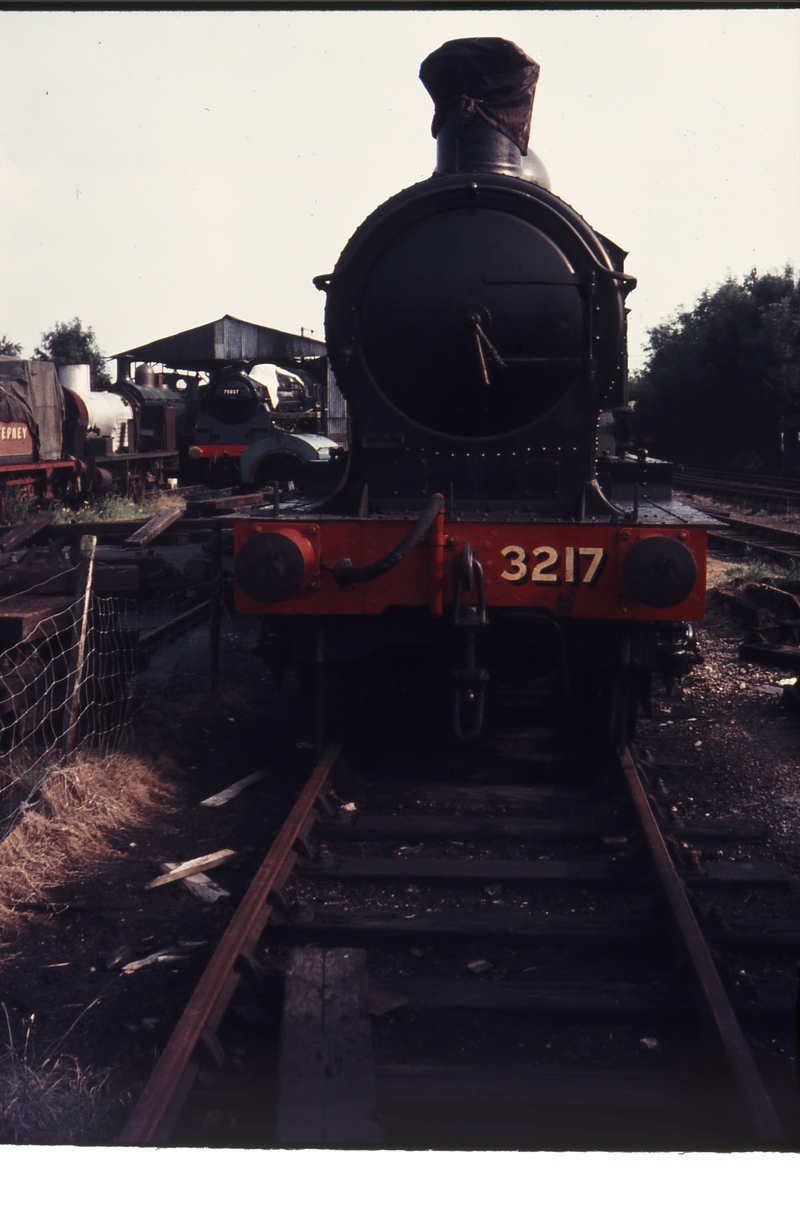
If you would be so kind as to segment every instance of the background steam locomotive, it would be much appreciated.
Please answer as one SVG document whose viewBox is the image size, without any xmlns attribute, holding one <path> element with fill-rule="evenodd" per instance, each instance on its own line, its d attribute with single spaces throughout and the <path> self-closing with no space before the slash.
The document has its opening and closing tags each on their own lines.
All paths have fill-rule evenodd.
<svg viewBox="0 0 800 1209">
<path fill-rule="evenodd" d="M 257 364 L 249 368 L 235 364 L 224 367 L 215 374 L 202 394 L 193 426 L 193 439 L 187 455 L 201 469 L 200 478 L 222 486 L 239 482 L 257 487 L 270 486 L 276 481 L 296 484 L 302 490 L 316 469 L 324 472 L 340 452 L 338 445 L 321 431 L 326 427 L 321 385 L 306 372 L 281 369 L 274 365 Z"/>
<path fill-rule="evenodd" d="M 89 365 L 56 366 L 49 362 L 0 357 L 0 439 L 0 481 L 0 487 L 21 489 L 39 499 L 72 498 L 79 494 L 105 493 L 114 490 L 141 498 L 148 485 L 166 485 L 166 478 L 178 475 L 179 449 L 186 406 L 183 393 L 156 377 L 150 366 L 138 366 L 134 380 L 128 376 L 128 365 L 121 361 L 117 382 L 107 391 L 92 391 Z"/>
</svg>

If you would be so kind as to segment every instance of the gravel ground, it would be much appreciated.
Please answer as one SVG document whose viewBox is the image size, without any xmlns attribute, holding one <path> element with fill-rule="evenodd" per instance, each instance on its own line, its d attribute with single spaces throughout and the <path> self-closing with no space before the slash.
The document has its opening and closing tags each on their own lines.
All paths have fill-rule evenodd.
<svg viewBox="0 0 800 1209">
<path fill-rule="evenodd" d="M 800 919 L 800 715 L 781 706 L 782 683 L 794 677 L 789 670 L 742 662 L 738 656 L 742 627 L 714 597 L 713 585 L 729 586 L 735 561 L 712 557 L 709 562 L 709 608 L 698 630 L 704 663 L 682 682 L 672 698 L 656 694 L 652 719 L 641 722 L 636 736 L 639 750 L 653 764 L 652 779 L 662 811 L 678 820 L 731 817 L 765 824 L 768 836 L 744 845 L 725 844 L 718 852 L 703 850 L 701 856 L 777 862 L 792 877 L 791 888 L 738 890 L 711 897 L 699 893 L 694 896 L 702 912 L 712 908 L 731 918 L 741 915 L 793 920 Z M 800 1098 L 797 1091 L 795 1030 L 790 1016 L 753 1016 L 741 1019 L 775 1103 L 789 1127 L 795 1145 L 800 1134 Z M 791 1002 L 798 992 L 798 951 L 783 950 L 714 953 L 724 981 L 735 993 L 749 992 L 753 999 L 772 996 Z"/>
<path fill-rule="evenodd" d="M 709 560 L 709 603 L 707 616 L 699 628 L 699 641 L 705 662 L 681 683 L 672 699 L 656 692 L 652 719 L 640 721 L 637 736 L 639 748 L 649 750 L 656 765 L 664 764 L 663 779 L 667 786 L 670 809 L 682 818 L 737 816 L 767 823 L 772 831 L 761 854 L 782 861 L 795 877 L 800 877 L 800 786 L 797 779 L 800 756 L 800 718 L 781 707 L 782 684 L 795 677 L 789 670 L 742 662 L 737 655 L 743 629 L 721 601 L 715 600 L 713 587 L 731 583 L 727 573 L 736 562 L 712 556 Z"/>
</svg>

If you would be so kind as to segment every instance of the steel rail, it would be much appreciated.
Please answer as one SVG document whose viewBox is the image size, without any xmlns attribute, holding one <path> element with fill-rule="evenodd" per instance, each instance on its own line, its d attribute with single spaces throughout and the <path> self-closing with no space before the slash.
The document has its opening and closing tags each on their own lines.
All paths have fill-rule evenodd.
<svg viewBox="0 0 800 1209">
<path fill-rule="evenodd" d="M 296 859 L 294 845 L 305 836 L 314 820 L 314 805 L 328 778 L 341 749 L 339 744 L 330 744 L 323 753 L 241 901 L 187 1004 L 118 1140 L 122 1145 L 154 1145 L 166 1142 L 182 1105 L 191 1088 L 198 1066 L 194 1054 L 198 1043 L 215 1044 L 214 1034 L 234 993 L 240 976 L 235 966 L 240 955 L 251 954 L 272 911 L 267 901 L 270 892 L 284 882 Z"/>
<path fill-rule="evenodd" d="M 676 470 L 673 475 L 673 484 L 678 490 L 705 491 L 712 495 L 717 494 L 742 498 L 760 498 L 765 500 L 800 501 L 800 480 L 773 478 L 750 478 L 727 475 L 721 473 L 680 471 Z"/>
<path fill-rule="evenodd" d="M 750 472 L 726 470 L 700 469 L 675 467 L 675 475 L 684 478 L 702 478 L 707 481 L 726 483 L 734 483 L 746 486 L 768 486 L 787 487 L 794 490 L 800 488 L 800 478 L 796 476 L 762 472 Z"/>
<path fill-rule="evenodd" d="M 779 560 L 784 559 L 794 563 L 800 555 L 800 533 L 793 530 L 731 516 L 711 510 L 707 510 L 709 515 L 723 524 L 725 529 L 710 530 L 708 536 L 709 546 L 713 546 L 738 550 L 751 550 L 767 554 Z"/>
<path fill-rule="evenodd" d="M 785 528 L 779 524 L 770 524 L 761 520 L 747 519 L 741 515 L 733 516 L 728 512 L 716 510 L 712 508 L 704 508 L 704 513 L 720 522 L 720 529 L 714 529 L 715 533 L 724 533 L 728 528 L 746 533 L 751 533 L 756 536 L 760 535 L 766 537 L 783 537 L 791 539 L 800 544 L 800 532 L 794 529 Z"/>
<path fill-rule="evenodd" d="M 618 755 L 622 772 L 636 809 L 661 888 L 667 900 L 715 1030 L 720 1040 L 727 1060 L 745 1101 L 758 1138 L 765 1142 L 779 1142 L 785 1139 L 785 1134 L 728 996 L 653 812 L 630 750 L 626 746 Z"/>
<path fill-rule="evenodd" d="M 707 468 L 676 465 L 673 471 L 677 477 L 686 477 L 703 478 L 708 481 L 723 482 L 730 482 L 745 485 L 758 485 L 784 487 L 792 489 L 800 489 L 800 476 L 786 472 L 764 471 L 752 471 L 729 468 Z"/>
<path fill-rule="evenodd" d="M 797 562 L 800 557 L 800 545 L 776 545 L 750 537 L 733 534 L 716 534 L 709 531 L 708 538 L 709 550 L 727 551 L 729 554 L 738 553 L 745 557 L 749 555 L 761 555 L 776 563 L 783 562 L 790 566 Z"/>
<path fill-rule="evenodd" d="M 162 645 L 179 636 L 187 630 L 203 621 L 212 612 L 212 599 L 201 602 L 157 627 L 142 634 L 138 641 L 138 649 L 150 653 L 156 650 Z"/>
</svg>

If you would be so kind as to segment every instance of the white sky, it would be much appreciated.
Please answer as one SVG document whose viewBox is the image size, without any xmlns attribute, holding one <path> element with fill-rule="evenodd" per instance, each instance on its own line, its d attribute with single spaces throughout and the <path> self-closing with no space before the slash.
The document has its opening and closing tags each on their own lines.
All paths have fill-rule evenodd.
<svg viewBox="0 0 800 1209">
<path fill-rule="evenodd" d="M 95 331 L 106 355 L 226 314 L 292 331 L 311 328 L 322 338 L 323 300 L 310 278 L 330 270 L 351 232 L 378 203 L 432 171 L 436 146 L 428 133 L 433 105 L 416 76 L 421 59 L 448 38 L 480 34 L 511 38 L 541 64 L 530 144 L 549 169 L 554 189 L 602 232 L 631 251 L 627 267 L 641 282 L 629 299 L 632 364 L 641 364 L 646 330 L 732 274 L 800 264 L 800 10 L 485 12 L 0 12 L 4 67 L 0 83 L 0 330 L 32 352 L 42 330 L 77 315 Z"/>
</svg>

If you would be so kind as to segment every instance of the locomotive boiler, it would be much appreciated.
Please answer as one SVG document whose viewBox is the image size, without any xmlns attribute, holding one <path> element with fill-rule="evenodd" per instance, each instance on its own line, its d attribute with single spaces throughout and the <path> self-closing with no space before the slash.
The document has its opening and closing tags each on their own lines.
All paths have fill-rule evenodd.
<svg viewBox="0 0 800 1209">
<path fill-rule="evenodd" d="M 264 616 L 263 649 L 269 658 L 315 669 L 318 702 L 333 684 L 352 683 L 369 667 L 396 683 L 421 671 L 452 693 L 452 725 L 461 739 L 480 733 L 487 695 L 510 685 L 547 685 L 569 713 L 594 719 L 607 738 L 621 743 L 632 731 L 639 699 L 646 702 L 653 671 L 672 677 L 696 659 L 691 623 L 704 615 L 706 541 L 703 515 L 672 500 L 662 466 L 598 440 L 598 418 L 626 411 L 626 297 L 637 283 L 624 270 L 625 253 L 552 191 L 546 169 L 527 144 L 539 66 L 518 47 L 500 38 L 448 41 L 423 62 L 419 76 L 434 101 L 435 172 L 382 204 L 354 233 L 331 273 L 314 280 L 326 293 L 326 342 L 336 380 L 347 401 L 352 434 L 347 471 L 336 493 L 314 515 L 242 518 L 235 528 L 236 601 L 240 611 Z"/>
</svg>

